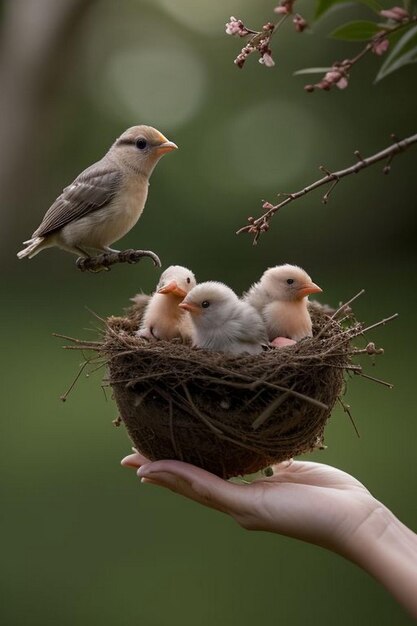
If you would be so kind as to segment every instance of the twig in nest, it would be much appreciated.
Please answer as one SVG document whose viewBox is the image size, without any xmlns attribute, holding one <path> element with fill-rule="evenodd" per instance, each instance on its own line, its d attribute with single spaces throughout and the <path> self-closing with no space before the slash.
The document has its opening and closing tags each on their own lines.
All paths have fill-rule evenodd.
<svg viewBox="0 0 417 626">
<path fill-rule="evenodd" d="M 263 202 L 263 209 L 267 210 L 258 218 L 248 217 L 249 224 L 239 229 L 235 234 L 240 234 L 245 232 L 254 236 L 253 245 L 256 245 L 260 236 L 269 229 L 271 219 L 281 208 L 320 187 L 330 183 L 330 188 L 324 195 L 322 199 L 323 204 L 327 202 L 332 191 L 341 178 L 358 173 L 364 169 L 380 161 L 387 161 L 383 171 L 385 174 L 389 173 L 390 165 L 394 157 L 408 149 L 410 146 L 417 142 L 417 133 L 403 140 L 398 140 L 394 135 L 390 135 L 394 142 L 392 145 L 377 153 L 366 158 L 362 158 L 357 162 L 350 166 L 338 171 L 334 172 L 327 171 L 323 166 L 319 167 L 322 171 L 327 172 L 325 176 L 302 189 L 296 192 L 288 194 L 279 194 L 279 196 L 285 196 L 285 199 L 275 205 L 268 202 Z"/>
<path fill-rule="evenodd" d="M 393 384 L 375 377 L 369 375 L 364 373 L 362 371 L 360 372 L 353 372 L 356 374 L 362 377 L 385 386 L 390 389 L 391 389 L 395 386 Z"/>
<path fill-rule="evenodd" d="M 356 433 L 358 438 L 360 438 L 360 434 L 352 415 L 350 410 L 350 406 L 343 402 L 340 397 L 338 397 L 338 401 L 342 407 L 344 412 L 347 414 L 351 422 Z"/>
<path fill-rule="evenodd" d="M 161 267 L 161 262 L 158 256 L 152 251 L 128 249 L 120 252 L 104 253 L 94 257 L 79 258 L 76 263 L 79 270 L 83 272 L 87 271 L 96 272 L 103 270 L 109 270 L 111 265 L 119 263 L 125 263 L 134 264 L 140 261 L 144 257 L 150 257 L 156 267 Z"/>
<path fill-rule="evenodd" d="M 60 396 L 60 401 L 65 402 L 66 401 L 69 394 L 72 390 L 73 389 L 84 370 L 90 362 L 90 360 L 87 360 L 83 363 L 82 363 L 78 372 L 74 379 L 65 393 Z"/>
</svg>

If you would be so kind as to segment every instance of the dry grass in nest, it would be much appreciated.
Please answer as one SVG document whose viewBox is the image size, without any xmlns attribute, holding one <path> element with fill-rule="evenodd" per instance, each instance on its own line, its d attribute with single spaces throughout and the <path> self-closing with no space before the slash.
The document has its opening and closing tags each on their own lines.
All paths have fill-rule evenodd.
<svg viewBox="0 0 417 626">
<path fill-rule="evenodd" d="M 352 362 L 354 355 L 365 353 L 372 355 L 383 353 L 371 343 L 361 349 L 352 346 L 352 340 L 372 328 L 391 320 L 394 316 L 366 329 L 355 320 L 348 306 L 352 300 L 331 315 L 327 308 L 311 304 L 314 336 L 289 347 L 267 350 L 259 355 L 232 356 L 193 348 L 176 341 L 149 342 L 134 335 L 143 311 L 143 303 L 130 308 L 125 317 L 111 317 L 106 320 L 102 342 L 90 342 L 71 339 L 73 348 L 94 350 L 108 366 L 107 384 L 111 385 L 121 418 L 136 448 L 151 460 L 170 458 L 191 462 L 224 478 L 250 473 L 322 446 L 324 427 L 336 402 L 340 400 L 347 413 L 348 409 L 341 400 L 347 374 L 357 374 L 376 380 L 364 374 L 360 365 Z"/>
</svg>

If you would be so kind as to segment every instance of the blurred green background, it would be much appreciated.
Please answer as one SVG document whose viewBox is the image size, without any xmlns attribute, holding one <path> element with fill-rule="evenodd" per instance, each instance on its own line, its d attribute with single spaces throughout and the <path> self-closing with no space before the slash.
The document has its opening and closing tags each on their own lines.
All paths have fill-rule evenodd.
<svg viewBox="0 0 417 626">
<path fill-rule="evenodd" d="M 242 72 L 232 64 L 242 42 L 224 35 L 224 23 L 233 14 L 255 27 L 273 18 L 274 1 L 152 0 L 11 0 L 0 4 L 0 153 L 2 329 L 1 494 L 1 622 L 7 626 L 143 624 L 153 626 L 271 623 L 341 625 L 360 624 L 399 625 L 412 623 L 389 595 L 357 567 L 324 550 L 281 537 L 242 531 L 229 518 L 139 482 L 134 473 L 119 467 L 119 460 L 131 450 L 126 432 L 111 425 L 117 408 L 100 390 L 101 372 L 81 380 L 65 405 L 59 399 L 72 380 L 82 359 L 79 353 L 63 351 L 52 331 L 91 339 L 96 322 L 86 307 L 103 316 L 120 313 L 137 291 L 151 292 L 159 274 L 147 260 L 136 266 L 115 266 L 110 273 L 80 274 L 71 256 L 53 249 L 19 263 L 15 255 L 57 195 L 82 169 L 99 158 L 125 127 L 139 123 L 155 125 L 181 148 L 163 159 L 153 176 L 145 214 L 120 246 L 153 249 L 165 264 L 180 263 L 193 269 L 199 280 L 220 279 L 240 292 L 257 279 L 267 266 L 287 262 L 301 264 L 324 289 L 323 301 L 334 304 L 365 288 L 367 292 L 354 307 L 360 319 L 371 323 L 398 311 L 401 318 L 370 337 L 385 348 L 385 355 L 366 371 L 396 384 L 393 391 L 356 377 L 349 385 L 348 399 L 362 437 L 358 439 L 345 414 L 336 409 L 326 432 L 327 449 L 308 458 L 332 464 L 356 476 L 405 523 L 415 528 L 417 483 L 414 444 L 417 434 L 415 390 L 416 224 L 416 148 L 395 159 L 388 178 L 378 166 L 340 183 L 327 206 L 320 203 L 320 190 L 284 209 L 255 249 L 247 235 L 234 236 L 249 215 L 259 214 L 261 198 L 273 201 L 278 191 L 295 191 L 319 177 L 318 165 L 336 169 L 352 163 L 355 148 L 367 156 L 388 145 L 392 131 L 402 138 L 415 132 L 417 99 L 415 67 L 409 66 L 376 85 L 371 83 L 380 61 L 373 55 L 354 70 L 348 90 L 305 94 L 304 79 L 291 77 L 294 70 L 353 56 L 360 46 L 331 41 L 325 35 L 342 20 L 338 11 L 326 16 L 312 32 L 300 36 L 286 27 L 274 42 L 275 69 L 266 69 L 251 57 Z M 343 7 L 345 18 L 368 17 L 367 8 Z M 311 18 L 313 2 L 298 0 L 298 10 Z"/>
</svg>

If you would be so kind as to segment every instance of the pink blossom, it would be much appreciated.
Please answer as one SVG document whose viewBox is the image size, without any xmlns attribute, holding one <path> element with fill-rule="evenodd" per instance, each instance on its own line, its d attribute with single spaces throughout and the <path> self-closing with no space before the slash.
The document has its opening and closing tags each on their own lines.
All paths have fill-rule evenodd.
<svg viewBox="0 0 417 626">
<path fill-rule="evenodd" d="M 245 27 L 242 21 L 232 16 L 231 16 L 229 21 L 226 25 L 226 34 L 231 35 L 236 35 L 242 37 L 248 35 L 248 31 Z"/>
<path fill-rule="evenodd" d="M 340 71 L 334 70 L 328 71 L 325 75 L 323 80 L 329 83 L 334 84 L 332 83 L 337 83 L 343 76 Z"/>
<path fill-rule="evenodd" d="M 259 63 L 263 64 L 267 67 L 272 67 L 276 64 L 275 63 L 272 57 L 269 53 L 264 53 L 260 59 L 259 58 Z"/>
<path fill-rule="evenodd" d="M 395 21 L 400 22 L 405 19 L 409 18 L 409 14 L 406 10 L 401 7 L 396 6 L 389 9 L 379 11 L 380 16 Z"/>
<path fill-rule="evenodd" d="M 301 15 L 297 14 L 293 17 L 293 23 L 296 31 L 298 32 L 302 32 L 307 28 L 308 24 L 306 20 L 301 16 Z"/>
<path fill-rule="evenodd" d="M 374 41 L 372 48 L 372 52 L 379 56 L 383 55 L 387 50 L 389 46 L 389 42 L 387 38 L 382 38 L 384 39 L 378 39 Z"/>
<path fill-rule="evenodd" d="M 275 6 L 274 11 L 275 13 L 284 15 L 287 14 L 291 14 L 293 11 L 293 5 L 295 1 L 296 0 L 281 0 L 280 4 L 276 7 Z"/>
<path fill-rule="evenodd" d="M 337 83 L 336 81 L 336 85 L 340 90 L 347 88 L 348 84 L 348 81 L 346 77 L 342 77 Z"/>
</svg>

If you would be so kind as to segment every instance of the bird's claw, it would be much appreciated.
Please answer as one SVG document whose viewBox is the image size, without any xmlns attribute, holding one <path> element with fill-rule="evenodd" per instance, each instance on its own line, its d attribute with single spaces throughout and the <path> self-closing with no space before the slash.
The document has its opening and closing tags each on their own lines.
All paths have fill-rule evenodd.
<svg viewBox="0 0 417 626">
<path fill-rule="evenodd" d="M 77 259 L 76 264 L 80 271 L 88 271 L 95 272 L 103 270 L 109 271 L 111 265 L 118 263 L 125 263 L 134 264 L 140 261 L 141 257 L 151 257 L 155 267 L 161 267 L 161 262 L 159 258 L 155 253 L 151 251 L 128 249 L 120 252 L 106 252 L 94 257 L 89 257 L 85 258 L 81 257 Z"/>
</svg>

